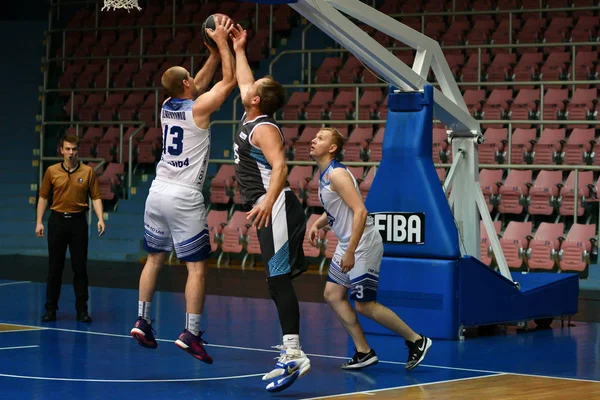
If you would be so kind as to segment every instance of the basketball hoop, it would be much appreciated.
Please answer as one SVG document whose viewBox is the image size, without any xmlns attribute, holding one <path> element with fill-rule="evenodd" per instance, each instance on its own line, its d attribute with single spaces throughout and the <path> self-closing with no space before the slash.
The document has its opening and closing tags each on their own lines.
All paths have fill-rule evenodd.
<svg viewBox="0 0 600 400">
<path fill-rule="evenodd" d="M 112 6 L 113 10 L 119 9 L 127 9 L 128 11 L 131 9 L 136 8 L 141 11 L 142 9 L 138 4 L 138 0 L 104 0 L 104 7 L 100 10 L 103 11 L 106 9 L 109 10 Z"/>
</svg>

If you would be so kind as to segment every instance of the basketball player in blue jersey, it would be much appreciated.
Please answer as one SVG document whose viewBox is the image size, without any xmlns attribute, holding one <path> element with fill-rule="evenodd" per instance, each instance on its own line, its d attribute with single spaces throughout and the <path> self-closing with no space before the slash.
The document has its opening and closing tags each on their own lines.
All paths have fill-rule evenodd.
<svg viewBox="0 0 600 400">
<path fill-rule="evenodd" d="M 148 257 L 140 278 L 139 288 L 138 319 L 130 333 L 142 347 L 157 349 L 150 318 L 150 308 L 159 272 L 167 256 L 174 247 L 177 257 L 187 263 L 188 275 L 185 291 L 186 309 L 186 324 L 184 330 L 175 343 L 179 347 L 201 361 L 210 364 L 214 361 L 204 348 L 200 323 L 205 297 L 205 277 L 210 249 L 205 207 L 202 192 L 210 150 L 210 135 L 209 126 L 211 114 L 223 104 L 236 85 L 234 59 L 228 44 L 228 36 L 232 21 L 217 18 L 215 30 L 207 29 L 207 33 L 217 44 L 222 66 L 223 78 L 208 91 L 199 96 L 200 89 L 197 84 L 211 82 L 214 67 L 203 68 L 194 80 L 184 68 L 172 67 L 163 74 L 161 82 L 169 97 L 163 104 L 160 115 L 163 132 L 163 150 L 145 206 L 144 224 L 145 228 L 144 247 L 148 252 Z M 212 59 L 213 65 L 219 62 Z"/>
<path fill-rule="evenodd" d="M 310 371 L 310 361 L 301 349 L 299 335 L 300 316 L 299 305 L 291 280 L 305 271 L 307 267 L 302 246 L 306 229 L 306 219 L 300 202 L 293 192 L 284 186 L 287 178 L 287 166 L 285 161 L 283 135 L 273 116 L 283 105 L 285 98 L 285 89 L 270 76 L 255 81 L 245 55 L 246 33 L 239 25 L 232 29 L 231 35 L 236 57 L 236 74 L 245 113 L 242 119 L 242 127 L 234 139 L 234 157 L 237 183 L 240 189 L 244 207 L 249 210 L 247 216 L 256 226 L 266 273 L 269 292 L 276 306 L 283 335 L 283 344 L 275 347 L 280 348 L 280 356 L 274 369 L 263 376 L 263 380 L 270 381 L 266 388 L 270 393 L 283 390 Z"/>
<path fill-rule="evenodd" d="M 319 184 L 319 197 L 325 211 L 309 230 L 311 244 L 316 246 L 319 230 L 329 224 L 335 233 L 339 241 L 330 264 L 324 295 L 327 302 L 331 307 L 354 342 L 356 353 L 348 362 L 342 365 L 342 369 L 357 369 L 378 363 L 378 359 L 374 350 L 370 348 L 356 314 L 348 299 L 348 290 L 351 298 L 355 301 L 356 311 L 403 337 L 409 350 L 408 360 L 405 366 L 406 370 L 411 370 L 421 363 L 432 343 L 431 339 L 417 334 L 391 310 L 376 301 L 380 266 L 383 254 L 383 246 L 382 239 L 364 205 L 356 180 L 347 168 L 336 159 L 343 147 L 343 137 L 335 128 L 322 128 L 311 142 L 310 154 L 317 163 L 320 171 Z"/>
</svg>

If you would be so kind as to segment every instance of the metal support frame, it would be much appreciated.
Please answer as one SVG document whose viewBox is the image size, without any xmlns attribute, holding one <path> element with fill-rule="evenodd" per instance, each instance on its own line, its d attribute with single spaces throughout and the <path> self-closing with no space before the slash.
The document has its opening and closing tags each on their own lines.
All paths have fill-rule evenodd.
<svg viewBox="0 0 600 400">
<path fill-rule="evenodd" d="M 389 16 L 357 0 L 301 0 L 288 5 L 353 54 L 372 70 L 389 83 L 402 90 L 422 90 L 427 81 L 419 74 L 431 67 L 442 90 L 434 89 L 434 115 L 453 130 L 468 131 L 480 131 L 479 123 L 470 115 L 438 42 L 401 23 Z M 345 16 L 340 11 L 369 25 L 419 51 L 415 60 L 416 71 L 412 69 Z"/>
<path fill-rule="evenodd" d="M 441 49 L 439 43 L 383 13 L 357 0 L 299 0 L 288 5 L 353 54 L 374 72 L 390 84 L 396 87 L 395 92 L 421 90 L 429 83 L 427 79 L 430 67 L 434 74 L 440 89 L 434 88 L 434 115 L 451 129 L 449 136 L 453 146 L 454 160 L 445 189 L 454 181 L 451 201 L 455 220 L 461 241 L 461 252 L 480 259 L 480 215 L 488 234 L 502 275 L 512 281 L 511 276 L 494 229 L 493 224 L 479 185 L 478 154 L 478 146 L 483 140 L 479 123 L 468 111 L 466 105 Z M 416 50 L 415 60 L 412 69 L 345 16 L 342 12 L 386 34 Z"/>
</svg>

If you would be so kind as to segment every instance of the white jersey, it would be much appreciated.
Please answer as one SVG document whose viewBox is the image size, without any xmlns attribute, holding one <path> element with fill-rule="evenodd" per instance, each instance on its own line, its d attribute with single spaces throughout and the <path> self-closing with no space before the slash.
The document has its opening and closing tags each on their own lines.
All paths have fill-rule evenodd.
<svg viewBox="0 0 600 400">
<path fill-rule="evenodd" d="M 329 225 L 331 226 L 338 238 L 338 245 L 345 249 L 349 242 L 352 233 L 353 219 L 354 214 L 350 208 L 339 195 L 339 194 L 331 190 L 330 183 L 330 174 L 336 168 L 343 168 L 351 177 L 357 191 L 360 196 L 358 185 L 354 177 L 343 164 L 336 160 L 332 160 L 326 169 L 321 174 L 319 180 L 319 197 L 327 215 Z M 373 227 L 372 217 L 369 216 L 362 236 L 356 250 L 358 252 L 368 249 L 371 237 L 375 231 Z"/>
<path fill-rule="evenodd" d="M 192 110 L 195 101 L 189 99 L 172 98 L 163 104 L 161 111 L 161 120 L 163 135 L 163 147 L 161 159 L 156 168 L 156 178 L 163 181 L 177 183 L 196 187 L 201 190 L 204 183 L 210 150 L 210 129 L 199 129 L 194 121 Z"/>
</svg>

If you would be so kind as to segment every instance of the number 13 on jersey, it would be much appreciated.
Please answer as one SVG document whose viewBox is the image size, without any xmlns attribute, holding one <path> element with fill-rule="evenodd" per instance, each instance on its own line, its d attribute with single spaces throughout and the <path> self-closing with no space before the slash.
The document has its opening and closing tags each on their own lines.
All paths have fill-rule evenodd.
<svg viewBox="0 0 600 400">
<path fill-rule="evenodd" d="M 183 143 L 184 131 L 182 127 L 178 126 L 171 126 L 165 125 L 163 135 L 163 154 L 167 154 L 174 156 L 178 156 L 182 154 L 183 150 Z"/>
</svg>

